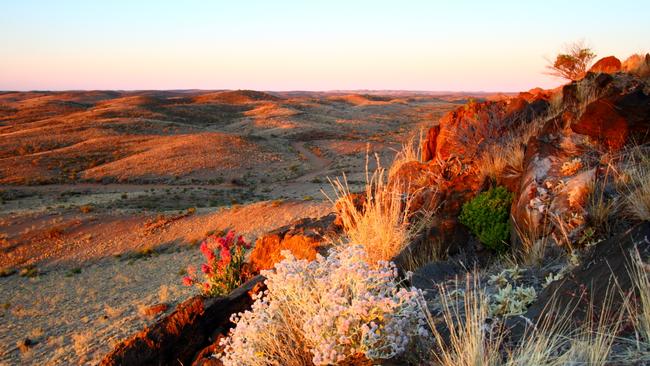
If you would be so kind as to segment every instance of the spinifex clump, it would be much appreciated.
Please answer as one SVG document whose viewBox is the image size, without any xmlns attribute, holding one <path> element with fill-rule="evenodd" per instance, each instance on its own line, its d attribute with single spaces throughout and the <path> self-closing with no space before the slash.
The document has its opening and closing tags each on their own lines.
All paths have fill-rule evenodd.
<svg viewBox="0 0 650 366">
<path fill-rule="evenodd" d="M 214 235 L 209 237 L 201 243 L 200 249 L 206 261 L 201 266 L 201 272 L 203 273 L 204 281 L 199 281 L 196 271 L 192 266 L 188 267 L 188 275 L 183 278 L 183 283 L 188 286 L 196 285 L 204 295 L 212 297 L 225 295 L 242 284 L 247 279 L 248 274 L 245 267 L 245 251 L 250 248 L 250 243 L 246 242 L 243 236 L 238 236 L 235 241 L 235 231 L 229 231 L 225 236 L 221 237 Z"/>
</svg>

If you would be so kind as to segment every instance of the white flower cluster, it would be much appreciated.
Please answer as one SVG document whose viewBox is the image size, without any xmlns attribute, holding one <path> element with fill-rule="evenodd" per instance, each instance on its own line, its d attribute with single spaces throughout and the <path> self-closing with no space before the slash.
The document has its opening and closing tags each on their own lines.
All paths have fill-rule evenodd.
<svg viewBox="0 0 650 366">
<path fill-rule="evenodd" d="M 498 292 L 492 295 L 490 300 L 490 313 L 494 316 L 505 316 L 520 315 L 524 313 L 529 305 L 535 300 L 537 295 L 535 289 L 531 287 L 516 286 L 517 281 L 523 277 L 524 270 L 516 265 L 512 268 L 505 269 L 496 275 L 490 276 L 488 283 L 498 287 Z M 514 287 L 511 282 L 515 284 Z"/>
<path fill-rule="evenodd" d="M 527 308 L 536 298 L 536 290 L 532 287 L 525 287 L 521 286 L 513 287 L 509 282 L 506 286 L 499 289 L 497 294 L 492 295 L 492 301 L 490 305 L 490 311 L 492 315 L 499 316 L 505 316 L 520 315 L 526 312 Z"/>
<path fill-rule="evenodd" d="M 429 336 L 425 318 L 417 303 L 417 297 L 421 295 L 415 288 L 408 290 L 399 286 L 395 264 L 381 261 L 376 267 L 368 265 L 363 259 L 365 255 L 362 246 L 348 246 L 338 251 L 332 251 L 328 257 L 318 256 L 315 261 L 296 260 L 289 252 L 282 253 L 287 257 L 271 271 L 263 271 L 266 281 L 267 289 L 254 303 L 251 311 L 244 312 L 234 318 L 237 324 L 228 338 L 224 339 L 225 352 L 221 359 L 224 365 L 246 365 L 285 364 L 278 340 L 289 339 L 296 345 L 300 345 L 311 353 L 313 363 L 317 365 L 330 365 L 339 363 L 350 356 L 361 354 L 372 360 L 393 358 L 406 350 L 409 343 L 415 336 Z"/>
</svg>

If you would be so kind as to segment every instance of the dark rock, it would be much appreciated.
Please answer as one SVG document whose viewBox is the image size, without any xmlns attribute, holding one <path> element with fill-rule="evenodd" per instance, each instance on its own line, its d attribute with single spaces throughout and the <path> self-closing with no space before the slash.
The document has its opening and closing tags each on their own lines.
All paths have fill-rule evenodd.
<svg viewBox="0 0 650 366">
<path fill-rule="evenodd" d="M 195 296 L 177 306 L 176 310 L 152 325 L 119 344 L 101 361 L 100 365 L 131 366 L 185 364 L 190 364 L 198 352 L 210 343 L 210 336 L 216 329 L 224 335 L 231 326 L 230 318 L 231 314 L 244 311 L 250 307 L 253 301 L 250 293 L 256 284 L 263 281 L 263 277 L 257 276 L 225 297 L 213 298 L 205 298 L 201 296 Z"/>
<path fill-rule="evenodd" d="M 18 346 L 19 350 L 23 353 L 28 352 L 30 347 L 36 344 L 36 342 L 35 342 L 29 338 L 26 338 L 19 342 Z"/>
<path fill-rule="evenodd" d="M 541 292 L 536 300 L 522 317 L 510 319 L 507 323 L 511 329 L 511 337 L 515 340 L 520 339 L 524 335 L 528 325 L 538 324 L 545 319 L 551 320 L 569 313 L 575 326 L 583 321 L 591 308 L 594 314 L 600 314 L 606 303 L 608 292 L 612 298 L 610 308 L 606 309 L 615 312 L 623 306 L 623 297 L 635 291 L 628 270 L 632 262 L 631 254 L 633 250 L 638 250 L 643 260 L 647 261 L 650 256 L 650 222 L 644 222 L 623 233 L 597 244 L 581 265 L 569 273 L 562 279 L 551 284 Z"/>
<path fill-rule="evenodd" d="M 411 281 L 411 285 L 420 289 L 432 289 L 438 284 L 439 284 L 453 278 L 459 274 L 465 272 L 465 269 L 456 263 L 449 261 L 444 261 L 440 262 L 432 262 L 421 267 L 414 272 Z"/>
</svg>

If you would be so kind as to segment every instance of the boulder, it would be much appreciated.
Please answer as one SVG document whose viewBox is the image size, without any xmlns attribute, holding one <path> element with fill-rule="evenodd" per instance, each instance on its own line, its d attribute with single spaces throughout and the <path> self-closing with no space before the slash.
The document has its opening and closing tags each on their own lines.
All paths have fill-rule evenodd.
<svg viewBox="0 0 650 366">
<path fill-rule="evenodd" d="M 314 260 L 318 253 L 325 255 L 330 245 L 325 241 L 328 236 L 333 237 L 341 231 L 341 228 L 335 224 L 336 218 L 336 214 L 331 214 L 317 219 L 311 218 L 301 219 L 291 224 L 272 231 L 257 239 L 249 260 L 253 271 L 258 271 L 273 268 L 274 265 L 283 259 L 281 252 L 288 249 L 296 258 L 302 259 Z"/>
<path fill-rule="evenodd" d="M 230 315 L 249 309 L 253 302 L 252 297 L 253 290 L 257 284 L 263 282 L 263 277 L 258 276 L 231 292 L 227 297 L 211 298 L 205 298 L 201 296 L 195 296 L 178 305 L 172 313 L 138 333 L 120 343 L 101 361 L 100 366 L 139 366 L 152 365 L 191 364 L 196 354 L 209 344 L 213 334 L 226 334 L 231 325 Z"/>
<path fill-rule="evenodd" d="M 622 68 L 622 65 L 620 60 L 614 56 L 608 56 L 602 58 L 595 63 L 588 71 L 594 73 L 606 73 L 610 74 L 620 72 Z"/>
<path fill-rule="evenodd" d="M 644 93 L 643 88 L 639 87 L 632 92 L 600 98 L 589 104 L 580 118 L 571 124 L 571 128 L 574 132 L 588 136 L 611 150 L 617 150 L 623 147 L 630 137 L 634 137 L 637 142 L 642 143 L 649 140 L 650 124 L 650 96 Z"/>
</svg>

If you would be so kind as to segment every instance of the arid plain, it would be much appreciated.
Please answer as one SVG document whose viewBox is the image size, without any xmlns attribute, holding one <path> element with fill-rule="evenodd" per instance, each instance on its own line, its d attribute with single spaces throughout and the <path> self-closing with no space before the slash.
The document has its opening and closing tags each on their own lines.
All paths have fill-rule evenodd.
<svg viewBox="0 0 650 366">
<path fill-rule="evenodd" d="M 212 232 L 233 228 L 252 241 L 262 234 L 303 217 L 320 217 L 333 209 L 320 190 L 331 190 L 327 177 L 340 177 L 345 173 L 351 186 L 363 185 L 366 157 L 376 155 L 388 165 L 400 145 L 449 111 L 480 95 L 395 92 L 295 92 L 267 93 L 252 91 L 90 91 L 86 92 L 7 92 L 0 94 L 0 299 L 0 364 L 95 364 L 119 341 L 167 313 L 194 291 L 180 285 L 186 266 L 199 261 L 196 244 Z"/>
</svg>

